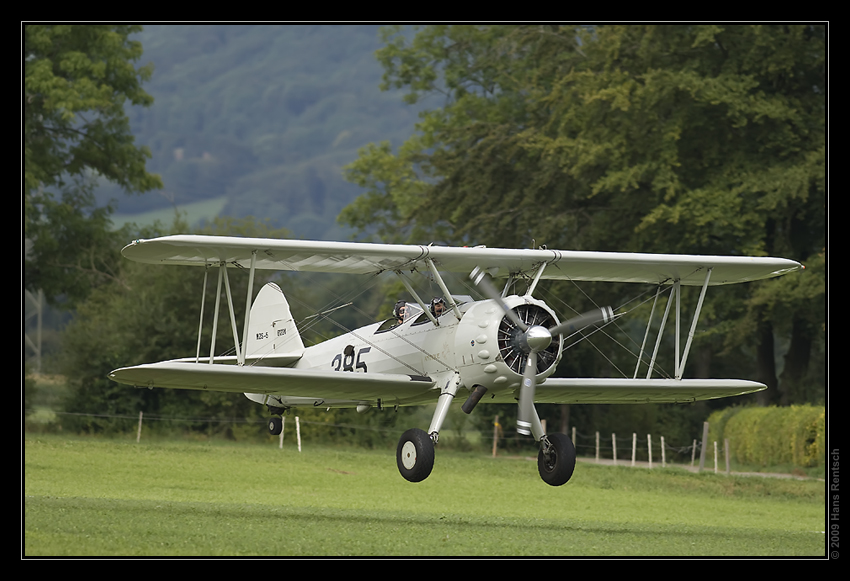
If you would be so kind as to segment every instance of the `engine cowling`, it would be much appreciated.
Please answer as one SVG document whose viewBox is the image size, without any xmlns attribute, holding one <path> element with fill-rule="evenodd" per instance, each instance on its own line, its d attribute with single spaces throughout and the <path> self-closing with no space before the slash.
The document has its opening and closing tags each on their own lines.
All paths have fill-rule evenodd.
<svg viewBox="0 0 850 581">
<path fill-rule="evenodd" d="M 475 304 L 465 312 L 455 336 L 455 346 L 458 366 L 463 384 L 470 390 L 477 385 L 482 385 L 492 392 L 512 391 L 520 385 L 527 357 L 520 343 L 520 332 L 494 301 L 486 300 Z M 529 296 L 509 296 L 504 299 L 505 305 L 512 310 L 529 326 L 539 325 L 547 329 L 559 324 L 557 316 L 545 303 Z M 537 380 L 540 381 L 554 372 L 560 357 L 562 336 L 554 336 L 549 346 L 538 353 L 537 366 Z"/>
</svg>

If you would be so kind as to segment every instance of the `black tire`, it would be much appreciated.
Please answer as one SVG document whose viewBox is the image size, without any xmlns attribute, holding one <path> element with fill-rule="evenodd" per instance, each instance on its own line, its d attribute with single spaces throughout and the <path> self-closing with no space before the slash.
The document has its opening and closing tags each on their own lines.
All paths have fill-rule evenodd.
<svg viewBox="0 0 850 581">
<path fill-rule="evenodd" d="M 420 482 L 428 477 L 432 471 L 435 457 L 435 451 L 433 442 L 426 432 L 420 429 L 413 428 L 405 432 L 400 439 L 397 446 L 397 464 L 399 471 L 404 478 L 411 482 Z"/>
<path fill-rule="evenodd" d="M 565 484 L 571 477 L 575 468 L 576 456 L 574 445 L 567 435 L 559 433 L 555 433 L 547 436 L 551 446 L 551 450 L 548 459 L 541 449 L 538 455 L 538 470 L 541 477 L 546 483 L 552 486 L 559 486 Z"/>
<path fill-rule="evenodd" d="M 283 425 L 281 417 L 272 417 L 269 421 L 268 427 L 271 434 L 274 435 L 281 435 Z"/>
</svg>

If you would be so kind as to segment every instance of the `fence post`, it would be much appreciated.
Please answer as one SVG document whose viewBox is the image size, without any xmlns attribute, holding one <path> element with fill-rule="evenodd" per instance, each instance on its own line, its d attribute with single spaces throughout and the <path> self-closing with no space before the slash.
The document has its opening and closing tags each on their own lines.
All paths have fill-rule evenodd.
<svg viewBox="0 0 850 581">
<path fill-rule="evenodd" d="M 636 433 L 633 433 L 632 443 L 632 447 L 631 466 L 633 467 L 635 466 L 636 452 Z"/>
<path fill-rule="evenodd" d="M 729 439 L 725 437 L 724 442 L 724 451 L 726 467 L 726 475 L 730 474 L 730 468 L 729 445 Z"/>
<path fill-rule="evenodd" d="M 282 423 L 281 428 L 281 432 L 279 436 L 279 449 L 282 449 L 283 442 L 284 436 L 285 416 L 281 416 Z"/>
<path fill-rule="evenodd" d="M 300 424 L 299 418 L 297 415 L 295 419 L 296 421 L 296 427 L 297 443 L 298 451 L 301 452 L 301 445 Z"/>
<path fill-rule="evenodd" d="M 612 437 L 613 459 L 613 463 L 616 467 L 617 463 L 616 440 L 616 434 L 612 432 Z"/>
<path fill-rule="evenodd" d="M 665 441 L 664 436 L 661 436 L 661 443 L 662 463 L 662 467 L 666 467 L 666 458 L 665 445 Z"/>
<path fill-rule="evenodd" d="M 648 461 L 649 467 L 651 470 L 652 466 L 652 454 L 651 439 L 651 435 L 649 434 L 647 435 L 648 451 Z"/>
<path fill-rule="evenodd" d="M 709 426 L 709 422 L 704 422 L 703 431 L 703 436 L 701 445 L 700 456 L 699 471 L 702 471 L 704 468 L 705 457 L 706 451 Z"/>
<path fill-rule="evenodd" d="M 691 467 L 693 467 L 695 459 L 696 445 L 696 439 L 693 440 L 692 448 L 692 452 Z"/>
<path fill-rule="evenodd" d="M 598 464 L 599 460 L 600 444 L 599 433 L 600 432 L 596 431 L 595 436 L 595 460 Z"/>
<path fill-rule="evenodd" d="M 714 452 L 714 471 L 715 475 L 717 473 L 718 465 L 717 458 L 718 454 L 717 449 L 717 442 L 715 441 L 713 442 Z"/>
<path fill-rule="evenodd" d="M 497 452 L 497 448 L 498 432 L 500 426 L 499 423 L 499 416 L 497 415 L 494 420 L 493 442 L 492 449 L 492 457 L 496 457 Z"/>
<path fill-rule="evenodd" d="M 142 425 L 143 412 L 141 410 L 139 413 L 139 418 L 137 432 L 137 443 L 141 442 L 140 441 L 140 437 L 141 433 Z"/>
</svg>

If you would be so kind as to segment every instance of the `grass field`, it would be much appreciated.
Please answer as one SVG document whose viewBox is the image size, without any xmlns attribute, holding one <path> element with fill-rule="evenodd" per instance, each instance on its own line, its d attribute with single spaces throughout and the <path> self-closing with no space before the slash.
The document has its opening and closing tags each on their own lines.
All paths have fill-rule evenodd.
<svg viewBox="0 0 850 581">
<path fill-rule="evenodd" d="M 227 202 L 227 197 L 220 197 L 181 205 L 177 207 L 177 211 L 185 214 L 186 221 L 191 225 L 205 220 L 212 221 L 224 208 Z M 141 226 L 152 225 L 157 222 L 167 227 L 173 223 L 175 215 L 175 208 L 170 205 L 161 209 L 135 214 L 115 214 L 111 217 L 116 229 L 131 221 Z"/>
<path fill-rule="evenodd" d="M 368 450 L 306 446 L 300 454 L 291 440 L 282 451 L 275 446 L 177 441 L 160 443 L 39 436 L 24 437 L 24 556 L 553 556 L 825 556 L 825 487 L 823 482 L 691 473 L 673 468 L 651 470 L 580 463 L 572 480 L 563 487 L 551 488 L 539 479 L 535 462 L 520 458 L 501 458 L 438 450 L 434 473 L 419 485 L 405 482 L 396 471 L 394 450 Z"/>
</svg>

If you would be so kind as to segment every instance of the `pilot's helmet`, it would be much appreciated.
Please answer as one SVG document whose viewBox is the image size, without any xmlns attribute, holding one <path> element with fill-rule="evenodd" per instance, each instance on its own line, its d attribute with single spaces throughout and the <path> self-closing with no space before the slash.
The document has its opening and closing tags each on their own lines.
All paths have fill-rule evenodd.
<svg viewBox="0 0 850 581">
<path fill-rule="evenodd" d="M 442 297 L 436 297 L 432 299 L 430 306 L 430 310 L 433 315 L 443 314 L 447 309 L 445 301 Z M 437 313 L 438 304 L 440 307 L 440 311 L 441 312 Z"/>
<path fill-rule="evenodd" d="M 407 308 L 406 301 L 402 300 L 396 302 L 393 310 L 393 314 L 395 318 L 403 320 L 406 314 Z"/>
</svg>

